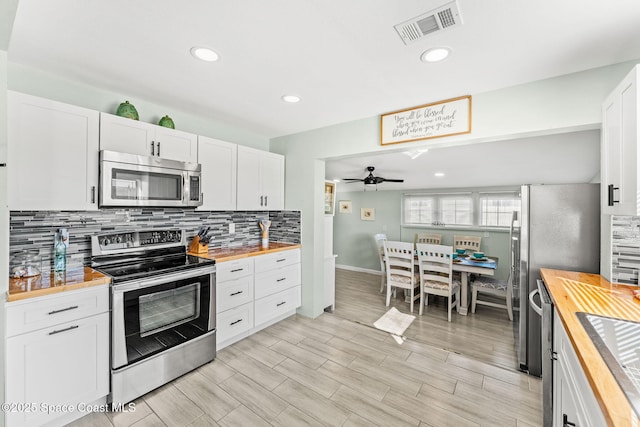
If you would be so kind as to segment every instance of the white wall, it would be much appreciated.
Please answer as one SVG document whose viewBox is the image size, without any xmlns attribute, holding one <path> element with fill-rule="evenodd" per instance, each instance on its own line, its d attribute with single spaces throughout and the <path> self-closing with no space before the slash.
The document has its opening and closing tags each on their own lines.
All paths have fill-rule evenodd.
<svg viewBox="0 0 640 427">
<path fill-rule="evenodd" d="M 114 114 L 119 104 L 127 100 L 136 107 L 141 121 L 157 124 L 161 117 L 168 114 L 173 120 L 177 129 L 197 134 L 265 150 L 269 150 L 269 139 L 265 136 L 253 133 L 241 128 L 229 125 L 212 117 L 200 116 L 182 111 L 172 106 L 155 104 L 148 101 L 105 89 L 91 86 L 73 81 L 23 65 L 9 62 L 8 67 L 8 89 L 46 98 L 103 112 Z"/>
<path fill-rule="evenodd" d="M 601 104 L 605 96 L 633 66 L 636 62 L 629 62 L 479 94 L 473 94 L 472 134 L 436 139 L 408 144 L 411 148 L 459 145 L 599 128 L 601 121 Z M 303 254 L 302 263 L 303 291 L 303 306 L 300 313 L 314 317 L 322 313 L 322 299 L 316 297 L 323 286 L 323 273 L 317 266 L 322 265 L 323 251 L 315 247 L 314 236 L 321 236 L 323 232 L 323 198 L 315 196 L 323 187 L 324 177 L 318 173 L 314 160 L 399 149 L 403 144 L 383 147 L 379 146 L 379 118 L 376 116 L 301 133 L 276 138 L 271 141 L 271 150 L 287 156 L 286 192 L 286 209 L 301 210 Z M 425 104 L 438 100 L 424 99 Z M 334 246 L 340 237 L 335 235 Z"/>
</svg>

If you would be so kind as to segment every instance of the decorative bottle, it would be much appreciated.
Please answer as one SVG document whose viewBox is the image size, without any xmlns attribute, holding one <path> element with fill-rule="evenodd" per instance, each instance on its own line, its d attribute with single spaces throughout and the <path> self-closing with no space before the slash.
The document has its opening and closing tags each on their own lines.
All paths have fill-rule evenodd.
<svg viewBox="0 0 640 427">
<path fill-rule="evenodd" d="M 55 244 L 54 249 L 54 271 L 57 272 L 66 271 L 66 254 L 67 248 L 65 243 L 65 239 L 63 233 L 58 233 Z"/>
</svg>

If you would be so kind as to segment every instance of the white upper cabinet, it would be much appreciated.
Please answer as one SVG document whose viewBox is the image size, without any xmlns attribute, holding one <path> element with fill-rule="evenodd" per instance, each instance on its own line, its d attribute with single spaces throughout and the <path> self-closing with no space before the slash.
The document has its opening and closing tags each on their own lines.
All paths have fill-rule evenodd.
<svg viewBox="0 0 640 427">
<path fill-rule="evenodd" d="M 606 214 L 631 215 L 640 215 L 640 198 L 637 193 L 640 186 L 640 175 L 638 171 L 639 152 L 638 113 L 638 76 L 640 72 L 640 66 L 636 66 L 618 85 L 606 99 L 603 105 L 602 114 L 601 173 L 602 212 Z"/>
<path fill-rule="evenodd" d="M 203 198 L 203 205 L 197 210 L 236 210 L 237 155 L 238 145 L 207 137 L 198 136 L 198 161 L 202 167 L 201 177 Z"/>
<path fill-rule="evenodd" d="M 277 154 L 242 146 L 238 146 L 238 153 L 237 210 L 284 210 L 284 156 Z"/>
<path fill-rule="evenodd" d="M 106 113 L 100 113 L 100 149 L 146 156 L 152 156 L 186 162 L 197 163 L 198 156 L 197 135 L 152 124 L 126 118 Z"/>
<path fill-rule="evenodd" d="M 8 179 L 10 183 L 8 187 L 8 201 L 10 210 L 97 210 L 99 130 L 99 112 L 17 92 L 8 91 Z"/>
</svg>

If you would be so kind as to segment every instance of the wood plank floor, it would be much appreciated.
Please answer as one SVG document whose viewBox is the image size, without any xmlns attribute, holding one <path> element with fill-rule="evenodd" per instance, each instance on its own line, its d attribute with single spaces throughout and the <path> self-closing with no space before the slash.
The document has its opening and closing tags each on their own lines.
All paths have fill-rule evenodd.
<svg viewBox="0 0 640 427">
<path fill-rule="evenodd" d="M 387 310 L 379 291 L 379 276 L 337 270 L 336 313 L 325 313 L 315 319 L 293 316 L 252 336 L 218 352 L 216 360 L 136 400 L 136 412 L 120 413 L 93 413 L 71 424 L 75 426 L 272 426 L 493 426 L 528 427 L 541 425 L 541 380 L 498 365 L 509 364 L 513 357 L 509 352 L 507 320 L 488 309 L 467 317 L 455 315 L 449 325 L 441 302 L 431 305 L 423 317 L 416 319 L 406 332 L 407 339 L 401 346 L 388 334 L 369 326 Z M 482 360 L 479 344 L 490 351 L 489 364 Z M 408 305 L 398 299 L 394 304 L 405 313 Z M 483 342 L 495 336 L 503 338 L 494 343 Z M 463 353 L 455 348 L 475 347 Z"/>
</svg>

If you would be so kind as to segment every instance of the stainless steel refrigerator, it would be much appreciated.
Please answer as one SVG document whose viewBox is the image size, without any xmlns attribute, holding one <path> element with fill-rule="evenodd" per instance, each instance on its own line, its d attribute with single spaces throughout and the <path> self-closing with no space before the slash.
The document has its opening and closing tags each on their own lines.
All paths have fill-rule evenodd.
<svg viewBox="0 0 640 427">
<path fill-rule="evenodd" d="M 512 268 L 514 269 L 514 309 L 519 310 L 514 317 L 514 331 L 520 369 L 536 376 L 542 376 L 541 327 L 541 318 L 530 306 L 528 302 L 529 294 L 538 288 L 536 282 L 540 277 L 540 268 L 547 268 L 594 273 L 599 273 L 600 259 L 600 184 L 564 184 L 562 185 L 526 185 L 521 187 L 521 199 L 522 203 L 520 215 L 512 226 L 512 248 L 515 258 Z"/>
</svg>

